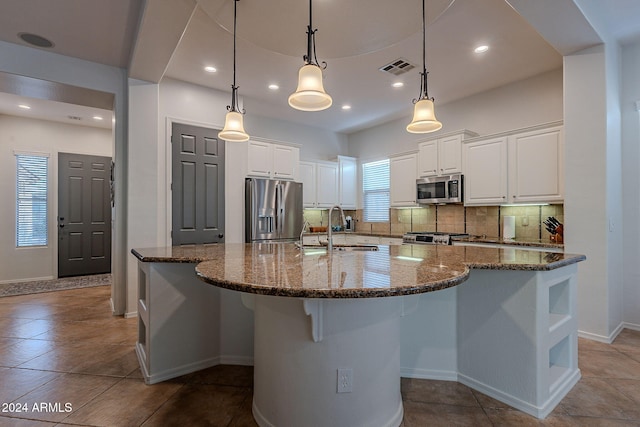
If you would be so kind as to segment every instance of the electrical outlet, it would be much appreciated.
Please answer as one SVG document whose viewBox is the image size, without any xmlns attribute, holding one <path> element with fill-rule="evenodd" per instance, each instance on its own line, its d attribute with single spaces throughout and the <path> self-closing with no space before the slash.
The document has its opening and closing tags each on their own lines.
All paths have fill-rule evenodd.
<svg viewBox="0 0 640 427">
<path fill-rule="evenodd" d="M 337 371 L 337 393 L 348 393 L 353 391 L 353 370 L 350 368 L 339 368 Z"/>
</svg>

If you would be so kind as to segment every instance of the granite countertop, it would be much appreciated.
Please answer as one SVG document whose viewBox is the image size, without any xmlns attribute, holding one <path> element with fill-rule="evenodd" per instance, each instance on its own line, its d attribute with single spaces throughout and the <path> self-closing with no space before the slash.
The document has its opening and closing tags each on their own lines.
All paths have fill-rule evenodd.
<svg viewBox="0 0 640 427">
<path fill-rule="evenodd" d="M 551 242 L 550 240 L 517 238 L 511 239 L 504 239 L 500 237 L 470 235 L 467 237 L 453 237 L 452 240 L 461 242 L 478 243 L 496 244 L 518 246 L 522 246 L 563 249 L 564 245 Z M 375 233 L 351 232 L 339 231 L 341 232 L 333 232 L 334 235 L 341 234 L 346 234 L 368 236 L 392 238 L 402 238 L 404 234 L 380 233 Z M 318 233 L 305 233 L 305 235 L 319 235 L 323 236 L 327 234 L 326 232 Z"/>
<path fill-rule="evenodd" d="M 459 241 L 473 243 L 478 243 L 497 244 L 514 246 L 552 248 L 563 249 L 565 245 L 554 243 L 548 240 L 536 239 L 525 239 L 521 238 L 505 239 L 500 237 L 478 236 L 471 235 L 466 238 L 454 238 L 454 241 Z"/>
<path fill-rule="evenodd" d="M 261 243 L 249 244 L 239 243 L 139 249 L 131 251 L 142 262 L 158 262 L 199 263 L 196 267 L 196 273 L 203 281 L 221 287 L 237 291 L 267 295 L 314 298 L 350 298 L 383 297 L 414 294 L 435 291 L 458 285 L 467 279 L 470 269 L 514 270 L 542 271 L 555 269 L 584 260 L 585 256 L 560 253 L 540 252 L 514 248 L 488 248 L 469 246 L 409 245 L 380 245 L 378 251 L 355 251 L 349 252 L 335 251 L 327 255 L 326 251 L 315 249 L 303 251 L 291 243 Z"/>
</svg>

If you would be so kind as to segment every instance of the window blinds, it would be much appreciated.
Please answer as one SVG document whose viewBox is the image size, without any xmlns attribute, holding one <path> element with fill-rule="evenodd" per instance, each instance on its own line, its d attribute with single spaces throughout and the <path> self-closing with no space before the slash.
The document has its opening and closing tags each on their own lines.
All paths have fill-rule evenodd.
<svg viewBox="0 0 640 427">
<path fill-rule="evenodd" d="M 34 155 L 16 155 L 17 163 L 17 173 L 16 240 L 19 247 L 48 245 L 47 204 L 48 170 L 48 156 Z"/>
<path fill-rule="evenodd" d="M 390 176 L 389 159 L 373 162 L 363 164 L 363 188 L 364 210 L 363 214 L 365 222 L 384 222 L 389 221 L 390 193 Z"/>
</svg>

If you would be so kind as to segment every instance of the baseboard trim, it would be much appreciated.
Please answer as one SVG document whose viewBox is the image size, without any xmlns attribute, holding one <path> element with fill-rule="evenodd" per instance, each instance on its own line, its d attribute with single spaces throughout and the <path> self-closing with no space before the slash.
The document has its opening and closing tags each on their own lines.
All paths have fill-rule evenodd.
<svg viewBox="0 0 640 427">
<path fill-rule="evenodd" d="M 597 334 L 592 333 L 584 331 L 578 331 L 578 335 L 579 337 L 608 344 L 611 344 L 619 334 L 625 327 L 625 323 L 620 323 L 608 336 Z"/>
<path fill-rule="evenodd" d="M 138 312 L 136 311 L 132 311 L 134 312 L 127 312 L 124 314 L 124 318 L 130 318 L 138 316 Z"/>
<path fill-rule="evenodd" d="M 424 379 L 433 380 L 456 381 L 458 380 L 458 373 L 455 371 L 446 371 L 425 369 L 405 368 L 400 367 L 400 371 L 401 377 L 405 378 Z"/>
<path fill-rule="evenodd" d="M 140 364 L 142 368 L 145 381 L 146 384 L 150 385 L 171 379 L 197 371 L 219 365 L 220 364 L 220 356 L 215 357 L 177 367 L 153 374 L 148 373 L 144 364 Z M 139 362 L 140 360 L 140 354 L 139 357 Z"/>
<path fill-rule="evenodd" d="M 462 374 L 458 374 L 458 382 L 521 411 L 540 419 L 544 419 L 548 415 L 549 415 L 558 404 L 576 384 L 581 377 L 580 369 L 577 369 L 560 384 L 545 403 L 540 406 L 536 406 L 509 394 L 505 393 L 483 383 Z"/>
<path fill-rule="evenodd" d="M 626 330 L 627 329 L 638 331 L 640 331 L 640 324 L 637 324 L 625 322 L 624 321 L 623 326 Z"/>
</svg>

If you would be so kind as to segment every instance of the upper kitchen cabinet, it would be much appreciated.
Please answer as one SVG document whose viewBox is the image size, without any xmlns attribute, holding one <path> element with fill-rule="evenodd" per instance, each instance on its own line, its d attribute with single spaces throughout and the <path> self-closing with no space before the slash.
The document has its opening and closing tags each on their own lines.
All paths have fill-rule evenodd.
<svg viewBox="0 0 640 427">
<path fill-rule="evenodd" d="M 291 145 L 277 144 L 267 142 L 250 140 L 248 143 L 248 175 L 267 178 L 291 180 L 295 179 L 299 161 L 299 148 Z"/>
<path fill-rule="evenodd" d="M 560 122 L 537 126 L 485 137 L 471 139 L 463 144 L 463 161 L 465 185 L 465 205 L 495 205 L 509 203 L 557 203 L 563 200 L 564 177 L 563 164 L 563 129 Z"/>
<path fill-rule="evenodd" d="M 511 203 L 554 202 L 563 202 L 564 184 L 564 139 L 562 126 L 553 126 L 517 133 L 509 137 L 509 195 Z"/>
<path fill-rule="evenodd" d="M 478 135 L 473 132 L 464 130 L 445 135 L 442 135 L 438 138 L 419 143 L 418 160 L 418 177 L 422 177 L 442 175 L 446 175 L 463 172 L 462 163 L 462 140 L 476 136 Z"/>
<path fill-rule="evenodd" d="M 417 163 L 418 153 L 412 153 L 389 158 L 390 176 L 390 207 L 399 207 L 416 206 L 416 181 Z"/>
<path fill-rule="evenodd" d="M 325 208 L 338 205 L 346 209 L 355 209 L 357 197 L 357 159 L 345 156 L 338 156 L 335 161 L 300 161 L 299 178 L 303 185 L 303 207 L 308 208 Z"/>
<path fill-rule="evenodd" d="M 507 197 L 507 181 L 508 177 L 507 160 L 507 136 L 477 140 L 464 144 L 463 150 L 464 180 L 464 195 L 465 205 L 497 205 L 506 203 Z"/>
<path fill-rule="evenodd" d="M 342 208 L 349 209 L 356 209 L 357 195 L 357 159 L 352 157 L 342 156 L 337 156 L 338 168 L 338 177 L 339 181 L 338 188 L 339 204 Z"/>
<path fill-rule="evenodd" d="M 335 162 L 316 162 L 316 207 L 321 208 L 330 208 L 338 203 L 338 187 L 339 183 L 338 170 L 338 164 Z"/>
<path fill-rule="evenodd" d="M 315 162 L 301 161 L 299 163 L 299 179 L 303 186 L 303 208 L 313 208 L 317 207 L 317 195 L 316 186 L 317 180 L 316 176 L 317 170 L 317 166 Z"/>
</svg>

